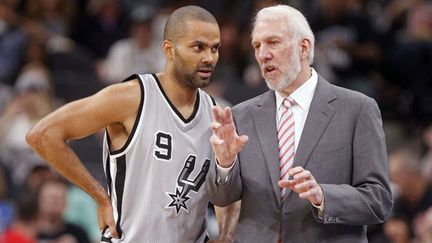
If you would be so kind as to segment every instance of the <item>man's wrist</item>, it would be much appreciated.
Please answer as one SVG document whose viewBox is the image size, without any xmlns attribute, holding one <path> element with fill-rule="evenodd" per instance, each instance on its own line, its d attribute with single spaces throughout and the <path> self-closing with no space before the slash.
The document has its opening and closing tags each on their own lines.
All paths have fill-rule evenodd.
<svg viewBox="0 0 432 243">
<path fill-rule="evenodd" d="M 224 167 L 220 165 L 216 159 L 217 172 L 218 176 L 217 182 L 220 184 L 221 184 L 225 183 L 228 179 L 228 175 L 234 166 L 237 160 L 237 157 L 236 157 L 233 163 L 228 167 Z"/>
<path fill-rule="evenodd" d="M 227 163 L 220 163 L 220 161 L 216 156 L 216 164 L 223 168 L 232 168 L 232 167 L 236 160 L 237 156 L 233 159 L 231 160 L 227 160 L 232 162 L 229 165 L 227 161 Z"/>
</svg>

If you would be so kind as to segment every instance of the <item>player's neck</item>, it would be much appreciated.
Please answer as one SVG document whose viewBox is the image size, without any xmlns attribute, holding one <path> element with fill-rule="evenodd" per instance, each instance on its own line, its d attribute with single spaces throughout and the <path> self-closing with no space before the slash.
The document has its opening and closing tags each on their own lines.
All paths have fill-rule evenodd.
<svg viewBox="0 0 432 243">
<path fill-rule="evenodd" d="M 181 112 L 184 117 L 188 117 L 192 114 L 194 106 L 195 106 L 196 98 L 198 90 L 189 88 L 182 85 L 174 79 L 175 78 L 165 73 L 158 73 L 157 76 L 160 82 L 161 86 L 168 98 L 175 107 Z"/>
</svg>

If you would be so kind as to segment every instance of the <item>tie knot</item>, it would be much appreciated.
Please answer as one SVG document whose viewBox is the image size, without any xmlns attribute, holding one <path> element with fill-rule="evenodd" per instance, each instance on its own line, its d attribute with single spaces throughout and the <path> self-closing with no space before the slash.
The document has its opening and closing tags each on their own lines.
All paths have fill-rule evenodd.
<svg viewBox="0 0 432 243">
<path fill-rule="evenodd" d="M 290 97 L 286 97 L 283 102 L 283 105 L 287 108 L 288 108 L 292 107 L 295 103 L 295 101 Z"/>
</svg>

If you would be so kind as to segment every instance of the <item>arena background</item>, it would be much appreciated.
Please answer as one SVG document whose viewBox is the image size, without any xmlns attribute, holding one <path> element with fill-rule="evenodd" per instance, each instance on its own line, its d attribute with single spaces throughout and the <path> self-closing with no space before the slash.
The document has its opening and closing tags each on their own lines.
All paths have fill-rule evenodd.
<svg viewBox="0 0 432 243">
<path fill-rule="evenodd" d="M 152 73 L 162 71 L 164 64 L 161 46 L 163 26 L 168 15 L 178 7 L 190 4 L 202 6 L 216 16 L 221 28 L 221 42 L 220 57 L 212 83 L 206 90 L 214 96 L 221 105 L 234 105 L 263 92 L 267 89 L 254 58 L 250 42 L 250 21 L 257 9 L 277 3 L 276 1 L 229 0 L 213 1 L 125 0 L 0 0 L 0 234 L 15 221 L 17 213 L 29 199 L 22 196 L 23 192 L 33 191 L 37 195 L 39 186 L 43 181 L 55 176 L 25 143 L 24 136 L 27 130 L 42 117 L 64 103 L 90 95 L 108 85 L 120 81 L 133 73 Z M 369 226 L 369 242 L 407 242 L 414 239 L 418 242 L 432 242 L 432 190 L 430 185 L 432 171 L 432 1 L 422 0 L 294 0 L 281 2 L 299 8 L 306 16 L 316 36 L 314 68 L 331 83 L 362 92 L 374 98 L 378 103 L 382 113 L 390 161 L 391 175 L 396 202 L 394 213 L 386 224 Z M 96 208 L 90 197 L 68 184 L 67 197 L 58 199 L 61 205 L 67 199 L 67 206 L 59 208 L 59 224 L 70 222 L 81 227 L 92 241 L 97 241 Z M 105 183 L 102 169 L 101 132 L 88 138 L 69 142 L 88 168 L 101 183 Z M 217 234 L 214 220 L 210 217 L 210 230 Z"/>
</svg>

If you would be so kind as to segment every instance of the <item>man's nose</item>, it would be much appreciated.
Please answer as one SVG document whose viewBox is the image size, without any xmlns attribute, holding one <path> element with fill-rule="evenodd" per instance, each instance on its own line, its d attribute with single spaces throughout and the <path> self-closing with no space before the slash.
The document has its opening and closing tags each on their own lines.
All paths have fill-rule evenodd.
<svg viewBox="0 0 432 243">
<path fill-rule="evenodd" d="M 258 51 L 257 55 L 257 59 L 260 61 L 267 61 L 271 59 L 272 57 L 272 55 L 270 51 L 266 46 L 262 46 Z"/>
<path fill-rule="evenodd" d="M 217 54 L 212 52 L 213 51 L 207 51 L 203 54 L 202 61 L 204 63 L 210 63 L 212 64 L 216 62 L 217 60 Z"/>
</svg>

